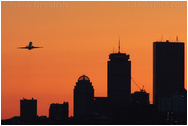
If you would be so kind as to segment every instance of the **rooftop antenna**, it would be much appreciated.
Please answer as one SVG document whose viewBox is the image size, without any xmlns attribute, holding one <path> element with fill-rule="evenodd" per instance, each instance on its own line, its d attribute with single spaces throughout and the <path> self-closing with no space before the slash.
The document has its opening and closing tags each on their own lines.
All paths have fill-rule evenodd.
<svg viewBox="0 0 188 126">
<path fill-rule="evenodd" d="M 132 80 L 135 84 L 140 90 L 141 92 L 145 92 L 144 88 L 144 84 L 142 88 L 143 89 L 141 89 L 134 79 L 131 77 Z"/>
<path fill-rule="evenodd" d="M 178 36 L 176 36 L 176 40 L 178 43 Z"/>
<path fill-rule="evenodd" d="M 144 84 L 141 90 L 141 92 L 142 92 L 146 91 L 144 89 Z"/>
<path fill-rule="evenodd" d="M 119 37 L 119 44 L 118 49 L 118 53 L 120 53 L 120 35 Z"/>
</svg>

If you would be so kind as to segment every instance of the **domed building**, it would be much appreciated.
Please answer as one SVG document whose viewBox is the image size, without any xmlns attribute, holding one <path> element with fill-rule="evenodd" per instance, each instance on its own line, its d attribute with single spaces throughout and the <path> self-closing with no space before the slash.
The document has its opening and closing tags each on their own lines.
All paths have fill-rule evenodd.
<svg viewBox="0 0 188 126">
<path fill-rule="evenodd" d="M 76 85 L 74 89 L 74 117 L 87 117 L 87 116 L 92 114 L 93 112 L 94 95 L 94 90 L 91 82 L 90 81 L 89 77 L 88 77 L 84 75 L 83 75 L 78 78 L 78 82 L 76 82 Z"/>
</svg>

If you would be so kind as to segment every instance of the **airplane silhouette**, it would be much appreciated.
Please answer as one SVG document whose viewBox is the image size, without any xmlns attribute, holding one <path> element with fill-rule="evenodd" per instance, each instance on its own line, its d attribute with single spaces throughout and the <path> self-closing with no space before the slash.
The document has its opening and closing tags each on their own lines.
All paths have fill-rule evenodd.
<svg viewBox="0 0 188 126">
<path fill-rule="evenodd" d="M 32 46 L 32 42 L 29 42 L 29 45 L 25 47 L 17 47 L 20 49 L 26 49 L 30 50 L 34 48 L 44 48 L 42 47 L 38 47 Z"/>
</svg>

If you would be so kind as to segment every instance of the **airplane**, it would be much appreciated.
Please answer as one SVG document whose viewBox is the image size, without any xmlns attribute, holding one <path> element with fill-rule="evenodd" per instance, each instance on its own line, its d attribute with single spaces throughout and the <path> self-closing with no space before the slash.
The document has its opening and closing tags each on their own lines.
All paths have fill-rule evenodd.
<svg viewBox="0 0 188 126">
<path fill-rule="evenodd" d="M 34 48 L 44 48 L 42 47 L 38 47 L 32 46 L 32 42 L 29 42 L 29 45 L 25 47 L 17 47 L 20 49 L 26 49 L 30 50 Z"/>
</svg>

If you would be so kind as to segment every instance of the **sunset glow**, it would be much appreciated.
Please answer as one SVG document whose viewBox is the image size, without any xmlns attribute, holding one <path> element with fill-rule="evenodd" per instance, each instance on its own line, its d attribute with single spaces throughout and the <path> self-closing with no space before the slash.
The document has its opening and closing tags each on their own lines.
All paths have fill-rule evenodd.
<svg viewBox="0 0 188 126">
<path fill-rule="evenodd" d="M 58 103 L 69 102 L 69 116 L 73 116 L 73 89 L 79 77 L 84 74 L 88 76 L 94 88 L 95 96 L 107 96 L 107 62 L 109 59 L 109 54 L 113 52 L 114 46 L 114 52 L 118 52 L 118 40 L 120 35 L 121 52 L 130 55 L 131 67 L 131 75 L 141 88 L 144 86 L 145 91 L 150 93 L 150 103 L 152 103 L 153 97 L 153 41 L 176 41 L 176 35 L 179 42 L 185 42 L 185 87 L 187 90 L 187 12 L 187 2 L 154 2 L 150 1 L 144 2 L 84 2 L 73 2 L 69 1 L 64 2 L 60 1 L 56 2 L 39 2 L 35 1 L 31 2 L 10 2 L 2 1 L 1 14 L 1 80 L 1 118 L 6 119 L 15 116 L 19 116 L 20 112 L 20 99 L 25 98 L 31 99 L 32 97 L 37 99 L 38 115 L 49 115 L 49 107 L 51 103 Z M 34 46 L 41 46 L 45 48 L 28 50 L 16 49 L 19 47 L 28 45 L 31 40 Z M 131 80 L 131 92 L 140 90 Z"/>
</svg>

